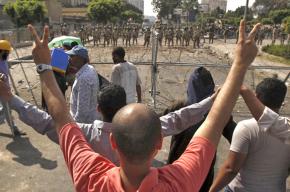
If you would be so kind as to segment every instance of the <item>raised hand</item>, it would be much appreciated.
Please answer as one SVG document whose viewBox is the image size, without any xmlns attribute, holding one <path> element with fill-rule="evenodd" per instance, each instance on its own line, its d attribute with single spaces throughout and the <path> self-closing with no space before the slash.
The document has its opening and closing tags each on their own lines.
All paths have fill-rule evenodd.
<svg viewBox="0 0 290 192">
<path fill-rule="evenodd" d="M 258 52 L 258 49 L 254 40 L 257 33 L 261 25 L 260 23 L 256 24 L 247 37 L 246 34 L 246 30 L 245 32 L 246 25 L 244 20 L 243 19 L 240 23 L 239 34 L 239 40 L 236 48 L 235 55 L 235 63 L 244 65 L 247 67 L 253 62 Z"/>
<path fill-rule="evenodd" d="M 51 62 L 51 56 L 50 51 L 48 47 L 48 45 L 49 29 L 47 25 L 46 27 L 45 25 L 42 39 L 39 37 L 35 29 L 32 25 L 28 25 L 28 27 L 33 37 L 35 42 L 34 43 L 32 53 L 34 60 L 34 61 L 36 65 L 41 64 L 48 64 L 48 66 Z"/>
</svg>

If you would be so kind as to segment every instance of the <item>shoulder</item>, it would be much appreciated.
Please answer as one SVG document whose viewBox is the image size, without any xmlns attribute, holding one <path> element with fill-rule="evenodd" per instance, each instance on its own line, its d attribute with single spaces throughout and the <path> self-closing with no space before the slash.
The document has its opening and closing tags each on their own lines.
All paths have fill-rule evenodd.
<svg viewBox="0 0 290 192">
<path fill-rule="evenodd" d="M 253 119 L 249 119 L 241 121 L 238 123 L 234 131 L 234 135 L 236 136 L 247 135 L 251 135 L 256 132 L 257 129 L 258 131 L 258 125 L 256 120 L 252 118 Z"/>
</svg>

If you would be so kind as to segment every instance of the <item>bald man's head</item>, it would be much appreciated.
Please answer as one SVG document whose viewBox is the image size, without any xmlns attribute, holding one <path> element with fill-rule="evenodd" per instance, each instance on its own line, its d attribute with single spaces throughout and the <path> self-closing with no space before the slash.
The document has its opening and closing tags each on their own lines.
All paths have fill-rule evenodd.
<svg viewBox="0 0 290 192">
<path fill-rule="evenodd" d="M 161 140 L 161 124 L 158 115 L 154 111 L 150 109 L 146 106 L 142 104 L 131 104 L 124 107 L 115 114 L 113 121 L 113 136 L 116 142 L 117 147 L 120 153 L 125 157 L 127 162 L 134 163 L 139 163 L 147 161 L 150 157 L 156 150 L 157 143 Z"/>
</svg>

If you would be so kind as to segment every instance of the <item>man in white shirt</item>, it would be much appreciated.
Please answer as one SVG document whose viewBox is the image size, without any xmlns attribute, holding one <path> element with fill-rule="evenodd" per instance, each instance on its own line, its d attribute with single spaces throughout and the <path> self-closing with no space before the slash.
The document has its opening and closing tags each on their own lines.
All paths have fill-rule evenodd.
<svg viewBox="0 0 290 192">
<path fill-rule="evenodd" d="M 70 112 L 72 116 L 77 122 L 84 123 L 91 123 L 95 120 L 101 118 L 100 114 L 97 111 L 97 94 L 99 90 L 99 81 L 96 70 L 95 71 L 94 67 L 88 64 L 89 58 L 87 49 L 79 45 L 74 47 L 69 51 L 65 52 L 70 56 L 68 74 L 75 74 L 75 79 L 74 83 L 72 87 L 72 91 L 70 101 Z"/>
<path fill-rule="evenodd" d="M 249 191 L 254 192 L 264 191 L 262 192 L 286 191 L 286 181 L 288 174 L 288 170 L 290 167 L 290 147 L 277 138 L 265 132 L 260 126 L 265 123 L 265 117 L 263 117 L 258 122 L 254 119 L 255 118 L 239 122 L 234 132 L 230 149 L 229 155 L 223 166 L 221 168 L 211 188 L 210 192 L 218 191 L 227 186 L 225 191 L 230 192 L 234 191 L 243 192 Z M 257 98 L 266 106 L 277 113 L 278 113 L 283 102 L 287 91 L 287 88 L 283 82 L 274 78 L 266 78 L 257 86 L 256 91 Z M 249 106 L 249 90 L 243 87 L 241 90 L 241 94 Z M 256 117 L 255 112 L 252 116 Z M 260 118 L 262 114 L 260 111 Z"/>
<path fill-rule="evenodd" d="M 125 90 L 127 97 L 127 104 L 139 102 L 138 103 L 142 103 L 141 95 L 141 82 L 136 66 L 133 64 L 124 60 L 125 56 L 125 51 L 122 47 L 118 47 L 113 50 L 112 55 L 113 61 L 115 64 L 113 67 L 112 75 L 111 76 L 111 80 L 113 84 L 122 86 Z M 136 94 L 137 96 L 137 101 L 136 98 Z"/>
</svg>

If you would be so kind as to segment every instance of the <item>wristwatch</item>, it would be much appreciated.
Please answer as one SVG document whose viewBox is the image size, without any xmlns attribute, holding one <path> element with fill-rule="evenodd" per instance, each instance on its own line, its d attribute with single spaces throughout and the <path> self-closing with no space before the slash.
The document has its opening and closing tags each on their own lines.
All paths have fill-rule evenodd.
<svg viewBox="0 0 290 192">
<path fill-rule="evenodd" d="M 47 70 L 52 70 L 52 66 L 50 65 L 44 64 L 40 64 L 38 65 L 37 65 L 36 69 L 38 74 L 40 74 L 46 71 Z"/>
</svg>

